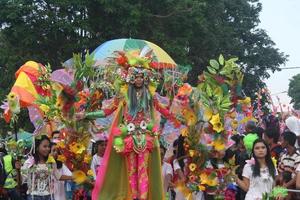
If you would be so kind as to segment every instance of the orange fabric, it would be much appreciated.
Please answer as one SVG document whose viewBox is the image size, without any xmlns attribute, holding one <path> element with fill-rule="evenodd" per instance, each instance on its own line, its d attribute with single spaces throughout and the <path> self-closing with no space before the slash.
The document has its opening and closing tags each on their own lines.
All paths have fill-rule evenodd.
<svg viewBox="0 0 300 200">
<path fill-rule="evenodd" d="M 36 97 L 25 89 L 21 87 L 17 86 L 13 86 L 12 90 L 11 91 L 15 93 L 19 96 L 20 100 L 20 106 L 22 107 L 26 107 L 33 104 L 36 99 Z"/>
</svg>

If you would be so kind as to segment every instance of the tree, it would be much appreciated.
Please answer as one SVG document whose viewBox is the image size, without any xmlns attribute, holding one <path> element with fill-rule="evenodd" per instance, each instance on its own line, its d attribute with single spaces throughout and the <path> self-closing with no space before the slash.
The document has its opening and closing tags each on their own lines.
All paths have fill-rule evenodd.
<svg viewBox="0 0 300 200">
<path fill-rule="evenodd" d="M 98 0 L 34 0 L 30 1 L 24 0 L 1 0 L 0 5 L 0 22 L 1 26 L 0 37 L 0 65 L 7 73 L 6 82 L 0 82 L 0 87 L 6 89 L 0 93 L 0 100 L 4 98 L 13 82 L 13 74 L 19 66 L 28 60 L 35 60 L 42 63 L 50 63 L 54 69 L 60 68 L 61 63 L 71 57 L 73 52 L 80 52 L 86 49 L 92 50 L 105 41 L 117 38 L 136 38 L 145 39 L 157 44 L 167 51 L 177 63 L 194 66 L 189 76 L 189 81 L 194 85 L 197 81 L 197 75 L 205 69 L 208 64 L 209 59 L 217 57 L 221 53 L 227 58 L 233 56 L 239 57 L 239 63 L 245 74 L 244 88 L 246 94 L 251 96 L 265 84 L 260 80 L 270 77 L 268 70 L 273 72 L 279 70 L 279 66 L 287 61 L 287 56 L 274 47 L 274 43 L 268 36 L 265 31 L 258 28 L 261 5 L 258 0 L 156 0 L 140 1 L 120 0 L 116 1 Z"/>
<path fill-rule="evenodd" d="M 288 94 L 291 98 L 291 103 L 295 104 L 293 105 L 294 109 L 300 109 L 300 74 L 296 74 L 298 75 L 293 76 L 289 83 Z"/>
</svg>

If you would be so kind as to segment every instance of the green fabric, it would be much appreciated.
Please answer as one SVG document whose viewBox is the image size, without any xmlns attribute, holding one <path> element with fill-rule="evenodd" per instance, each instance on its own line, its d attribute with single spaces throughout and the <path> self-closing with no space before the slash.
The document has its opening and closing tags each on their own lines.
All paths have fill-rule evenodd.
<svg viewBox="0 0 300 200">
<path fill-rule="evenodd" d="M 99 110 L 101 111 L 91 112 L 86 114 L 85 117 L 85 118 L 90 119 L 94 119 L 101 118 L 105 117 L 105 114 L 103 110 Z"/>
<path fill-rule="evenodd" d="M 7 155 L 3 157 L 4 162 L 4 166 L 5 172 L 7 175 L 7 177 L 4 184 L 4 188 L 9 189 L 15 188 L 17 186 L 17 182 L 15 181 L 13 177 L 14 171 L 14 169 L 12 163 L 13 159 L 12 161 L 12 157 L 11 155 Z"/>
</svg>

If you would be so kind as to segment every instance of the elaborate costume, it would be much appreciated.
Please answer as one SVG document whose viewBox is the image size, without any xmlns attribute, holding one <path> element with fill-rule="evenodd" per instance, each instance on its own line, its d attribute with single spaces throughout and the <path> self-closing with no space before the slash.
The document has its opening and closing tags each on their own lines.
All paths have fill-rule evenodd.
<svg viewBox="0 0 300 200">
<path fill-rule="evenodd" d="M 86 114 L 85 118 L 93 119 L 107 116 L 116 111 L 115 118 L 112 125 L 107 147 L 104 157 L 104 164 L 99 170 L 95 186 L 92 197 L 95 200 L 106 200 L 110 199 L 117 200 L 130 200 L 134 199 L 145 200 L 149 199 L 156 200 L 160 200 L 164 199 L 162 184 L 160 160 L 158 136 L 158 130 L 155 125 L 155 119 L 154 110 L 158 110 L 163 116 L 175 122 L 175 118 L 169 113 L 167 109 L 162 107 L 155 96 L 155 90 L 154 77 L 151 68 L 150 57 L 143 57 L 136 52 L 120 53 L 116 61 L 121 67 L 119 85 L 121 95 L 116 96 L 110 108 L 99 111 Z"/>
</svg>

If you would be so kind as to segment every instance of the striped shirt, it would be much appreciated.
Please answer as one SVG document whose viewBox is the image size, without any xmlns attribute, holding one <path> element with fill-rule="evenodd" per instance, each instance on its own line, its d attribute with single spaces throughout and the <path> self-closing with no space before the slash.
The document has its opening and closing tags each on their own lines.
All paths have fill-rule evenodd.
<svg viewBox="0 0 300 200">
<path fill-rule="evenodd" d="M 287 152 L 283 154 L 282 155 L 279 160 L 278 169 L 279 172 L 288 171 L 294 173 L 295 171 L 295 170 L 300 162 L 300 152 L 298 151 L 296 151 L 293 155 L 289 155 L 288 152 Z"/>
</svg>

